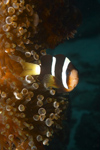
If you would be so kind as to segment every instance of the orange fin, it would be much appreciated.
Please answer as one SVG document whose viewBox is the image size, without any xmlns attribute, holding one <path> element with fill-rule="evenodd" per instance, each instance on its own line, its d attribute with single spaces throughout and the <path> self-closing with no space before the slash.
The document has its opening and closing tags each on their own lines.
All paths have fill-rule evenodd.
<svg viewBox="0 0 100 150">
<path fill-rule="evenodd" d="M 58 84 L 57 83 L 57 79 L 53 76 L 49 74 L 46 74 L 43 79 L 43 83 L 46 88 L 50 88 L 51 87 L 55 88 L 59 88 Z M 58 80 L 58 82 L 59 82 L 59 81 Z"/>
</svg>

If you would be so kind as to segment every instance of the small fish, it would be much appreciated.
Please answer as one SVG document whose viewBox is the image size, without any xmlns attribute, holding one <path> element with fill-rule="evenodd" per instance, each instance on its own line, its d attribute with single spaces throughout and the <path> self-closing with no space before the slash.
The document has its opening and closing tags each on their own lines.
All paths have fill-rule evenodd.
<svg viewBox="0 0 100 150">
<path fill-rule="evenodd" d="M 68 58 L 61 54 L 59 54 L 54 56 L 48 55 L 42 56 L 41 61 L 41 65 L 33 64 L 34 63 L 29 63 L 23 62 L 24 70 L 21 75 L 22 76 L 26 76 L 27 74 L 34 75 L 39 75 L 39 80 L 41 80 L 46 88 L 51 88 L 51 87 L 59 90 L 59 92 L 69 92 L 73 90 L 76 86 L 78 83 L 79 79 L 78 75 L 78 71 L 75 68 L 71 62 Z"/>
</svg>

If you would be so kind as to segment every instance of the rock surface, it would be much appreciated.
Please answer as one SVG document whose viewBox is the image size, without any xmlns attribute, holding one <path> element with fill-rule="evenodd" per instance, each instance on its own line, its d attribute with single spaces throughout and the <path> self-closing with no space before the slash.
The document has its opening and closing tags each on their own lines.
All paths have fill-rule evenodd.
<svg viewBox="0 0 100 150">
<path fill-rule="evenodd" d="M 70 134 L 69 140 L 69 144 L 67 144 L 67 133 L 66 129 L 67 127 L 66 125 L 67 121 L 64 122 L 65 127 L 64 131 L 64 135 L 66 135 L 66 137 L 61 135 L 62 137 L 62 142 L 59 138 L 58 141 L 54 141 L 52 142 L 54 150 L 100 150 L 100 1 L 94 0 L 96 1 L 92 0 L 87 2 L 86 0 L 82 1 L 77 0 L 77 4 L 79 8 L 82 12 L 83 18 L 83 22 L 77 33 L 76 37 L 73 39 L 71 39 L 60 45 L 53 51 L 48 49 L 48 53 L 53 55 L 61 53 L 65 55 L 72 60 L 73 63 L 79 71 L 80 80 L 78 85 L 74 91 L 70 93 L 71 109 L 71 118 L 69 122 Z"/>
</svg>

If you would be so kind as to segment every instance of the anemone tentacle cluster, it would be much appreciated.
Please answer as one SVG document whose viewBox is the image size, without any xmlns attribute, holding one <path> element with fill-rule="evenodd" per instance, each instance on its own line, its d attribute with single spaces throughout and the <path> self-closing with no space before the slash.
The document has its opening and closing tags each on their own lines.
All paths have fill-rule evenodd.
<svg viewBox="0 0 100 150">
<path fill-rule="evenodd" d="M 23 62 L 32 62 L 36 64 L 41 64 L 40 58 L 44 55 L 46 55 L 46 48 L 54 48 L 58 44 L 63 41 L 67 38 L 73 37 L 75 32 L 81 21 L 80 12 L 75 8 L 69 5 L 65 5 L 63 0 L 40 0 L 38 3 L 37 0 L 0 0 L 0 150 L 42 150 L 44 149 L 43 145 L 48 145 L 51 138 L 54 132 L 59 128 L 61 129 L 61 121 L 63 118 L 64 111 L 68 105 L 68 99 L 63 97 L 58 97 L 56 90 L 52 89 L 46 90 L 38 78 L 38 76 L 32 76 L 27 74 L 25 77 L 21 77 L 20 75 L 23 69 Z"/>
</svg>

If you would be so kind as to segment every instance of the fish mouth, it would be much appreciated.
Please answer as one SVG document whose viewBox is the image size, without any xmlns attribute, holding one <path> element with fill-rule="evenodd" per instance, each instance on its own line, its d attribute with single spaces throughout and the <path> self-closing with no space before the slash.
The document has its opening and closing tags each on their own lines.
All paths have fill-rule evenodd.
<svg viewBox="0 0 100 150">
<path fill-rule="evenodd" d="M 71 83 L 68 88 L 68 92 L 71 92 L 77 85 L 79 81 L 79 78 L 75 78 L 71 80 Z"/>
<path fill-rule="evenodd" d="M 75 78 L 74 80 L 73 78 L 73 85 L 74 83 L 73 87 L 76 87 L 79 81 L 79 78 Z"/>
</svg>

